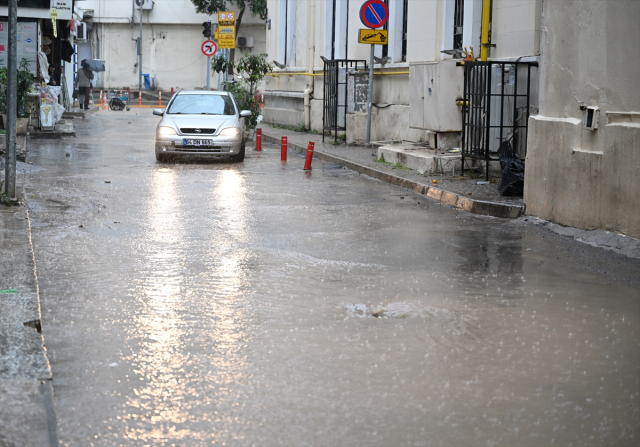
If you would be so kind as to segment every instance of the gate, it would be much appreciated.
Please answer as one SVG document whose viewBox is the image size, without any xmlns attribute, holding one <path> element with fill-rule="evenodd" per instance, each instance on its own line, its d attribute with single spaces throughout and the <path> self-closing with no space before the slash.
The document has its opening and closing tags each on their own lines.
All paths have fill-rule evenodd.
<svg viewBox="0 0 640 447">
<path fill-rule="evenodd" d="M 487 182 L 489 178 L 489 162 L 499 160 L 498 151 L 501 144 L 506 141 L 511 143 L 515 156 L 521 159 L 526 157 L 527 145 L 528 123 L 531 110 L 531 90 L 532 68 L 537 71 L 538 62 L 490 61 L 464 62 L 464 98 L 462 110 L 463 127 L 462 132 L 462 166 L 464 174 L 465 160 L 485 160 Z"/>
<path fill-rule="evenodd" d="M 365 60 L 338 59 L 331 60 L 323 58 L 324 64 L 323 122 L 323 143 L 326 131 L 334 132 L 334 141 L 338 140 L 338 131 L 342 131 L 346 130 L 347 97 L 348 92 L 347 83 L 347 76 L 351 73 L 357 71 L 367 71 L 367 64 Z"/>
</svg>

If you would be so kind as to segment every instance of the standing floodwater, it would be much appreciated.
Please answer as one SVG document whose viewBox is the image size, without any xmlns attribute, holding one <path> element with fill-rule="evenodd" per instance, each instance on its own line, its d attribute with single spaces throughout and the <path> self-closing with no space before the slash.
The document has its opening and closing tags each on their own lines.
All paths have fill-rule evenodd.
<svg viewBox="0 0 640 447">
<path fill-rule="evenodd" d="M 260 155 L 248 148 L 245 163 L 157 164 L 152 150 L 156 118 L 143 112 L 101 113 L 77 125 L 78 139 L 34 143 L 29 159 L 43 170 L 27 175 L 34 243 L 42 299 L 43 333 L 53 372 L 60 442 L 64 446 L 185 446 L 189 445 L 288 446 L 638 445 L 640 432 L 640 262 L 566 239 L 523 220 L 511 221 L 471 215 L 316 159 L 311 173 L 302 170 L 304 159 L 290 153 L 286 164 L 280 163 L 279 148 L 266 146 Z"/>
</svg>

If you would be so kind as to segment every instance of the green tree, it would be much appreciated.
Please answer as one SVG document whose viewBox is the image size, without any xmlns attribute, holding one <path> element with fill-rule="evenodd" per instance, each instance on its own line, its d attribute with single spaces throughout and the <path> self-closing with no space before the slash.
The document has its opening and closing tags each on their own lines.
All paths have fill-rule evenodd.
<svg viewBox="0 0 640 447">
<path fill-rule="evenodd" d="M 223 71 L 228 66 L 235 66 L 238 75 L 241 79 L 240 82 L 227 82 L 225 86 L 225 90 L 231 92 L 236 99 L 241 110 L 251 110 L 252 116 L 247 118 L 247 127 L 251 129 L 256 127 L 257 123 L 257 119 L 261 112 L 261 108 L 256 98 L 258 84 L 263 80 L 267 73 L 271 72 L 274 66 L 267 61 L 267 54 L 246 54 L 236 62 L 228 61 L 224 58 L 215 58 L 212 62 L 212 68 L 218 72 Z"/>
<path fill-rule="evenodd" d="M 236 21 L 235 35 L 236 39 L 241 25 L 243 16 L 247 8 L 252 14 L 262 17 L 266 15 L 267 5 L 267 0 L 191 0 L 195 6 L 196 12 L 210 15 L 214 15 L 221 11 L 233 10 L 234 5 L 238 10 Z M 235 61 L 235 49 L 230 49 L 230 60 Z"/>
</svg>

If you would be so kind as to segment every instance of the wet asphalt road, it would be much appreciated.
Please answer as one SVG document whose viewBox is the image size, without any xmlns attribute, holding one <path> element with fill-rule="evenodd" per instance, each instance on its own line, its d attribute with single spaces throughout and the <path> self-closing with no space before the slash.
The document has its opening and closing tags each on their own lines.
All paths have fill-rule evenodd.
<svg viewBox="0 0 640 447">
<path fill-rule="evenodd" d="M 640 262 L 569 240 L 523 220 L 509 221 L 467 214 L 336 166 L 315 162 L 312 173 L 302 172 L 303 158 L 290 153 L 287 165 L 280 164 L 279 148 L 269 147 L 260 155 L 250 149 L 244 163 L 157 164 L 152 150 L 156 118 L 146 111 L 103 112 L 76 124 L 78 138 L 55 141 L 32 141 L 29 157 L 35 167 L 18 178 L 26 183 L 42 303 L 43 333 L 53 372 L 59 437 L 62 446 L 188 446 L 213 445 L 254 446 L 638 445 L 640 440 Z"/>
</svg>

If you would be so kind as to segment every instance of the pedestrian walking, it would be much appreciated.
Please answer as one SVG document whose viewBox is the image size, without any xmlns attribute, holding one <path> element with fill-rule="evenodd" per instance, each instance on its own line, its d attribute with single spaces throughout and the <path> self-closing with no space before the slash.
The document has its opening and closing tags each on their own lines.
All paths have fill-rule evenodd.
<svg viewBox="0 0 640 447">
<path fill-rule="evenodd" d="M 90 69 L 86 68 L 80 68 L 78 71 L 78 84 L 79 92 L 80 96 L 83 96 L 83 101 L 80 105 L 80 108 L 87 110 L 89 105 L 89 101 L 90 89 L 92 86 L 92 81 L 94 78 L 94 74 Z"/>
</svg>

